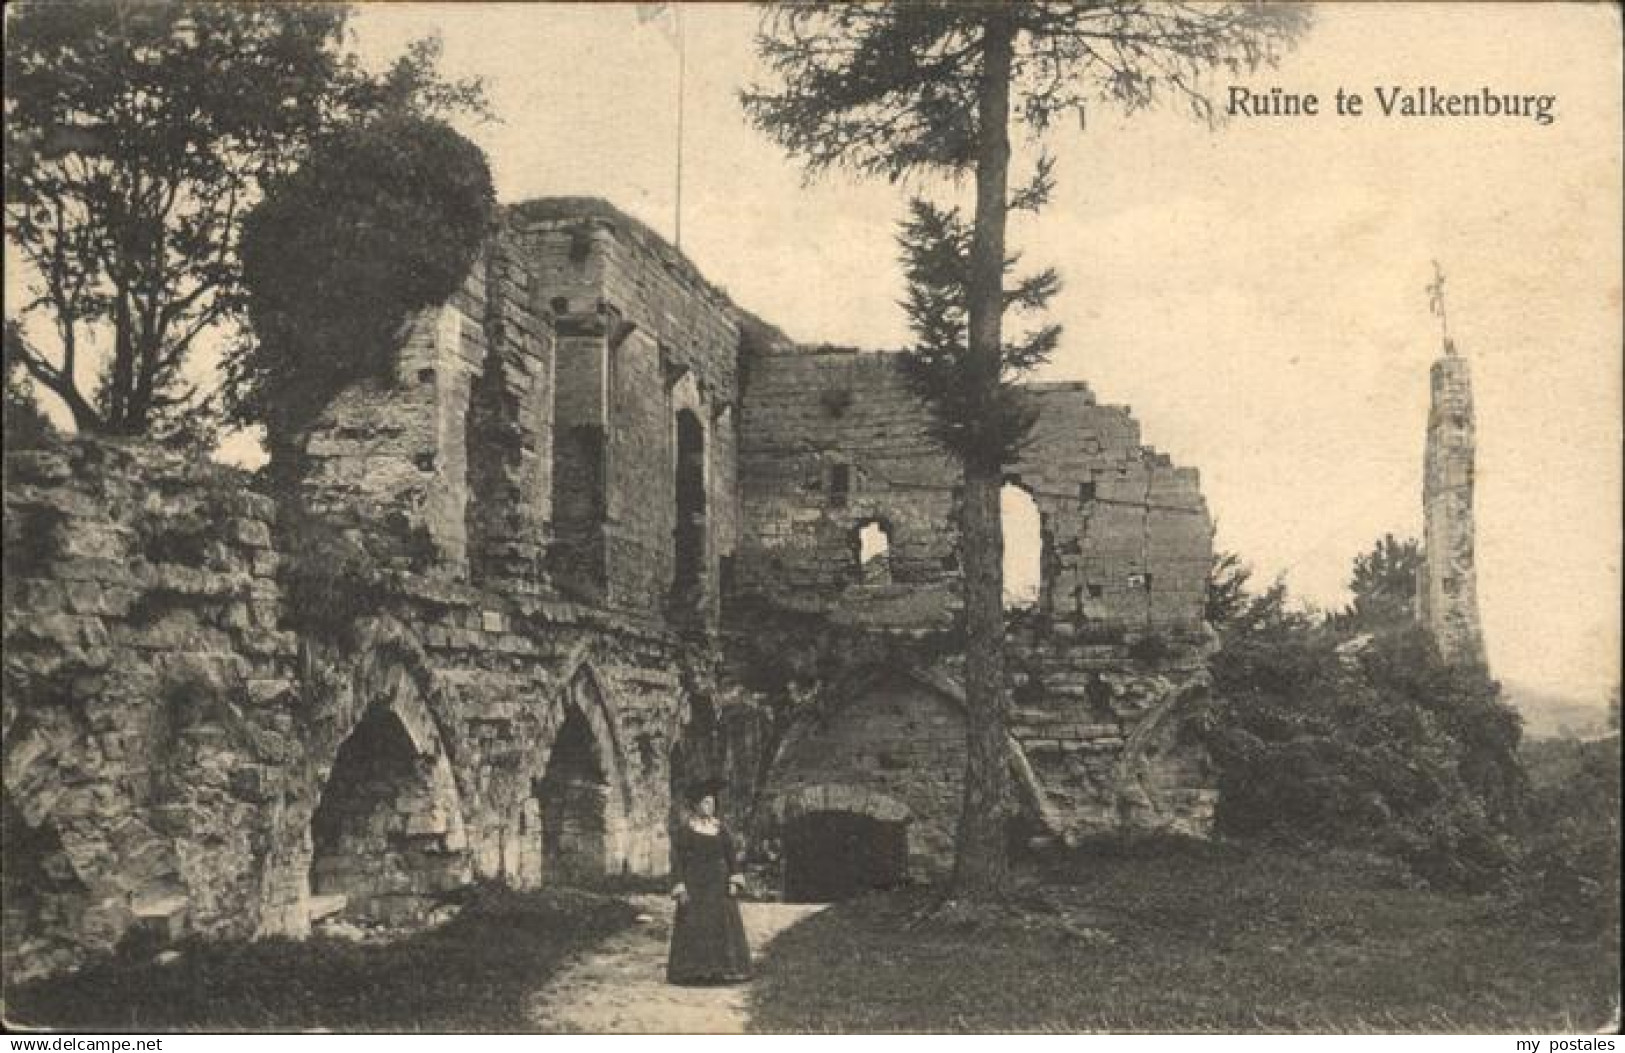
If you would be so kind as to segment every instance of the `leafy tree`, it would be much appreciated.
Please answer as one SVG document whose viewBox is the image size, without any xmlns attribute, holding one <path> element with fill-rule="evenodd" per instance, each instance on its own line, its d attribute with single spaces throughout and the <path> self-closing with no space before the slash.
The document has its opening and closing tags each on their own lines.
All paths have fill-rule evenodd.
<svg viewBox="0 0 1625 1053">
<path fill-rule="evenodd" d="M 1036 411 L 1017 382 L 1020 376 L 1046 361 L 1059 341 L 1060 326 L 1047 325 L 1000 349 L 997 376 L 985 382 L 973 372 L 966 348 L 968 320 L 967 292 L 972 232 L 957 209 L 944 209 L 915 197 L 899 238 L 907 290 L 903 306 L 918 342 L 903 361 L 910 387 L 933 409 L 931 434 L 963 463 L 981 462 L 993 473 L 1014 460 L 1037 418 Z M 1005 292 L 1006 309 L 1042 310 L 1059 289 L 1060 279 L 1052 269 L 1022 279 Z M 1006 260 L 1006 273 L 1018 263 L 1014 257 Z M 1025 199 L 1035 208 L 1041 196 Z M 1047 193 L 1047 175 L 1039 194 Z"/>
<path fill-rule="evenodd" d="M 7 17 L 4 177 L 8 235 L 35 280 L 21 317 L 39 316 L 54 333 L 54 347 L 25 346 L 20 360 L 32 380 L 64 401 L 79 430 L 152 435 L 195 421 L 206 406 L 183 372 L 198 340 L 238 320 L 244 303 L 237 247 L 242 218 L 267 179 L 289 170 L 319 137 L 342 124 L 386 111 L 437 112 L 480 107 L 479 86 L 444 82 L 434 71 L 438 47 L 431 41 L 416 44 L 384 75 L 367 74 L 341 49 L 348 13 L 343 6 L 311 3 L 248 4 L 85 0 L 18 4 Z M 110 346 L 106 356 L 88 350 L 98 337 Z"/>
<path fill-rule="evenodd" d="M 1196 718 L 1216 765 L 1220 795 L 1218 827 L 1230 835 L 1361 846 L 1394 854 L 1431 882 L 1449 886 L 1483 886 L 1499 880 L 1515 858 L 1511 838 L 1524 798 L 1524 779 L 1516 758 L 1520 721 L 1482 670 L 1446 663 L 1421 625 L 1407 621 L 1367 631 L 1296 608 L 1279 580 L 1261 594 L 1244 593 L 1235 613 L 1220 625 L 1221 647 L 1211 662 L 1216 702 Z"/>
<path fill-rule="evenodd" d="M 1342 627 L 1354 631 L 1372 631 L 1414 623 L 1418 614 L 1416 607 L 1417 582 L 1425 563 L 1419 543 L 1413 539 L 1398 540 L 1388 533 L 1371 550 L 1356 557 L 1349 586 L 1354 599 L 1336 619 Z"/>
<path fill-rule="evenodd" d="M 1248 601 L 1248 587 L 1253 571 L 1244 564 L 1236 553 L 1224 552 L 1215 555 L 1210 566 L 1204 608 L 1204 619 L 1216 629 L 1226 626 L 1242 613 Z"/>
<path fill-rule="evenodd" d="M 246 218 L 242 240 L 243 273 L 256 340 L 232 360 L 225 389 L 231 415 L 242 423 L 266 423 L 274 456 L 285 453 L 309 419 L 342 387 L 363 377 L 384 375 L 392 363 L 398 331 L 413 312 L 448 299 L 464 279 L 488 233 L 495 198 L 489 168 L 481 149 L 442 122 L 414 116 L 393 116 L 343 130 L 321 143 L 301 168 L 271 183 L 266 197 Z"/>
<path fill-rule="evenodd" d="M 3 444 L 6 449 L 29 448 L 39 446 L 55 430 L 35 402 L 24 373 L 23 356 L 26 351 L 26 341 L 16 321 L 7 320 L 4 327 L 3 374 L 4 391 Z"/>
<path fill-rule="evenodd" d="M 916 173 L 975 174 L 975 205 L 968 236 L 954 214 L 917 208 L 904 233 L 906 266 L 917 267 L 914 297 L 949 296 L 949 302 L 910 301 L 911 316 L 924 337 L 916 375 L 938 417 L 938 431 L 964 465 L 960 519 L 964 574 L 968 764 L 952 885 L 955 895 L 981 900 L 1002 894 L 1007 878 L 1006 831 L 1011 796 L 1003 746 L 1007 705 L 1003 683 L 1002 541 L 999 500 L 1003 464 L 1032 421 L 1006 383 L 1024 348 L 1041 353 L 1055 338 L 1042 330 L 1012 354 L 1003 337 L 1003 316 L 1010 303 L 1005 230 L 1010 206 L 1043 199 L 1049 165 L 1041 162 L 1031 193 L 1010 194 L 1011 126 L 1039 136 L 1061 115 L 1081 112 L 1092 97 L 1135 110 L 1168 95 L 1187 99 L 1200 116 L 1212 113 L 1196 82 L 1211 67 L 1250 68 L 1272 60 L 1306 25 L 1302 8 L 1237 3 L 1220 5 L 1111 0 L 1101 3 L 796 3 L 769 8 L 757 43 L 774 83 L 744 92 L 743 103 L 752 122 L 816 172 L 841 167 L 894 180 Z M 942 280 L 962 267 L 964 291 L 947 295 Z M 1029 290 L 1039 303 L 1055 286 L 1040 276 Z M 946 318 L 953 328 L 964 331 L 929 332 Z"/>
</svg>

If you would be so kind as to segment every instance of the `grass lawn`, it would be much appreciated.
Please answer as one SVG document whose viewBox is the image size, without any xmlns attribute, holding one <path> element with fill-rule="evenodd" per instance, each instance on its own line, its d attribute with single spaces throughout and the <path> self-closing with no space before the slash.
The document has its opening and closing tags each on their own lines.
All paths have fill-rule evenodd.
<svg viewBox="0 0 1625 1053">
<path fill-rule="evenodd" d="M 456 918 L 441 927 L 388 944 L 363 944 L 333 939 L 188 942 L 179 960 L 167 965 L 116 959 L 93 965 L 72 976 L 19 985 L 6 991 L 6 1023 L 72 1030 L 174 1031 L 329 1030 L 338 1031 L 509 1032 L 526 1030 L 523 999 L 537 988 L 574 952 L 633 922 L 635 910 L 625 902 L 590 893 L 562 890 L 521 893 L 481 890 Z"/>
<path fill-rule="evenodd" d="M 1619 985 L 1619 938 L 1564 936 L 1510 916 L 1489 901 L 1407 888 L 1389 869 L 1352 857 L 1310 858 L 1285 852 L 1178 843 L 1153 850 L 1090 850 L 1051 859 L 1023 879 L 1016 909 L 928 914 L 932 901 L 924 890 L 878 894 L 834 907 L 783 934 L 763 957 L 751 994 L 753 1028 L 767 1032 L 1058 1031 L 1209 1033 L 1477 1033 L 1587 1031 L 1601 1027 L 1615 1011 Z"/>
</svg>

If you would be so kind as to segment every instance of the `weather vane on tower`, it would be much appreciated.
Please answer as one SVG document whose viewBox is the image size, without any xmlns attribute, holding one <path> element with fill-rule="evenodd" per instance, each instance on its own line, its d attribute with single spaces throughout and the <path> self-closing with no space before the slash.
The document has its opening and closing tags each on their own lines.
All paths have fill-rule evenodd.
<svg viewBox="0 0 1625 1053">
<path fill-rule="evenodd" d="M 1434 281 L 1425 287 L 1429 297 L 1429 311 L 1440 319 L 1441 333 L 1445 354 L 1453 356 L 1456 352 L 1449 334 L 1444 291 L 1446 279 L 1438 260 L 1433 260 Z"/>
</svg>

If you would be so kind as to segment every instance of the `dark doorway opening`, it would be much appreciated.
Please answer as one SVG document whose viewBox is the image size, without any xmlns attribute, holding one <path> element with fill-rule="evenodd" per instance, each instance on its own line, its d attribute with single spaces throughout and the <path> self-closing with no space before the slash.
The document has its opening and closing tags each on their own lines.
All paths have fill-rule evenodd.
<svg viewBox="0 0 1625 1053">
<path fill-rule="evenodd" d="M 590 726 L 576 705 L 565 707 L 566 717 L 555 741 L 545 773 L 538 786 L 541 812 L 543 880 L 552 884 L 589 882 L 601 878 L 607 873 L 607 809 L 610 790 L 606 773 L 599 761 Z"/>
<path fill-rule="evenodd" d="M 457 806 L 447 772 L 436 772 L 436 758 L 420 754 L 397 716 L 388 707 L 373 706 L 340 748 L 311 825 L 313 852 L 310 874 L 310 889 L 315 898 L 343 897 L 330 906 L 348 916 L 390 923 L 413 920 L 431 909 L 443 894 L 465 886 L 469 880 L 469 856 L 455 814 Z"/>
<path fill-rule="evenodd" d="M 791 902 L 830 902 L 905 883 L 907 875 L 907 840 L 905 823 L 881 821 L 858 813 L 839 811 L 821 811 L 804 814 L 786 823 L 783 837 L 785 900 Z"/>
</svg>

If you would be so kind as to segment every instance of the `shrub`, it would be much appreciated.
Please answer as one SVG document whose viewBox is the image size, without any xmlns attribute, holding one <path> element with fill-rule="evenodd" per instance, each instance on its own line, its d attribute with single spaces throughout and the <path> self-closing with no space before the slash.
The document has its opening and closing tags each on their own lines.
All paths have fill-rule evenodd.
<svg viewBox="0 0 1625 1053">
<path fill-rule="evenodd" d="M 279 547 L 286 554 L 278 569 L 290 628 L 312 638 L 352 644 L 358 620 L 382 611 L 391 592 L 390 576 L 363 548 L 320 519 L 303 512 L 290 502 L 284 506 Z"/>
<path fill-rule="evenodd" d="M 1561 741 L 1535 744 L 1525 750 L 1532 786 L 1520 827 L 1512 901 L 1519 910 L 1568 930 L 1619 935 L 1620 920 L 1621 760 L 1618 735 L 1594 742 Z"/>
<path fill-rule="evenodd" d="M 303 167 L 274 185 L 245 221 L 242 244 L 243 270 L 256 342 L 232 360 L 227 380 L 229 411 L 239 423 L 263 423 L 280 434 L 299 427 L 346 385 L 362 378 L 386 376 L 393 364 L 399 332 L 412 313 L 446 301 L 466 278 L 488 233 L 494 198 L 488 165 L 478 147 L 440 121 L 402 114 L 347 128 L 317 147 Z"/>
<path fill-rule="evenodd" d="M 1516 754 L 1522 726 L 1482 668 L 1445 662 L 1424 629 L 1404 616 L 1324 619 L 1291 607 L 1284 587 L 1279 583 L 1261 594 L 1232 598 L 1212 667 L 1215 700 L 1193 716 L 1193 727 L 1214 757 L 1221 797 L 1216 818 L 1221 833 L 1380 850 L 1402 860 L 1429 883 L 1442 887 L 1487 889 L 1504 881 L 1518 855 L 1512 836 L 1526 787 Z"/>
</svg>

